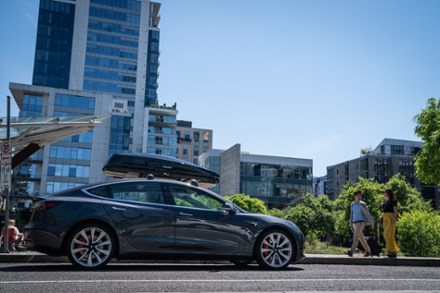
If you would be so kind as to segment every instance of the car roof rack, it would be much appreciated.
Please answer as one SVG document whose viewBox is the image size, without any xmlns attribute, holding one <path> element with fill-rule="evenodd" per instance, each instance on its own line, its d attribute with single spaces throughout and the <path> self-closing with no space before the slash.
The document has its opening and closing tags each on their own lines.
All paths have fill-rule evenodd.
<svg viewBox="0 0 440 293">
<path fill-rule="evenodd" d="M 103 172 L 108 176 L 118 178 L 141 178 L 154 179 L 154 178 L 175 180 L 188 183 L 194 186 L 200 186 L 206 188 L 210 188 L 219 183 L 219 174 L 191 163 L 168 156 L 137 153 L 122 153 L 120 154 L 114 154 L 110 156 L 103 168 Z"/>
</svg>

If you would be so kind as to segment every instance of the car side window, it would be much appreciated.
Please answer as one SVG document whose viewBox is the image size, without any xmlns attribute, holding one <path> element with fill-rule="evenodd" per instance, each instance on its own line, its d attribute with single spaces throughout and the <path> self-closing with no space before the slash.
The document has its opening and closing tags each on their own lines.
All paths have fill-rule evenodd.
<svg viewBox="0 0 440 293">
<path fill-rule="evenodd" d="M 110 185 L 105 186 L 106 190 L 100 189 L 100 187 L 88 191 L 94 194 L 114 199 L 128 201 L 163 204 L 164 202 L 163 196 L 161 190 L 160 184 L 155 182 L 129 182 L 125 183 L 122 183 Z M 105 191 L 107 190 L 111 192 Z"/>
<path fill-rule="evenodd" d="M 95 195 L 108 198 L 111 197 L 111 193 L 110 195 L 108 186 L 104 185 L 105 186 L 101 186 L 90 189 L 87 191 Z"/>
<path fill-rule="evenodd" d="M 171 195 L 174 200 L 176 205 L 179 206 L 198 208 L 213 210 L 222 210 L 224 207 L 224 202 L 207 193 L 205 193 L 199 190 L 187 187 L 175 186 L 169 186 L 169 188 Z"/>
</svg>

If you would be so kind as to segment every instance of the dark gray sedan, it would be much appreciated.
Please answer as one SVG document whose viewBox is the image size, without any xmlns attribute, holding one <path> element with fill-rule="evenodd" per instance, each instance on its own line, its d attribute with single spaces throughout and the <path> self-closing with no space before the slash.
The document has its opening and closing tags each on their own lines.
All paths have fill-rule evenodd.
<svg viewBox="0 0 440 293">
<path fill-rule="evenodd" d="M 25 230 L 29 248 L 51 255 L 67 255 L 74 266 L 85 269 L 93 269 L 103 267 L 114 257 L 120 259 L 175 259 L 179 260 L 218 259 L 229 260 L 238 265 L 244 265 L 256 260 L 261 267 L 269 269 L 282 269 L 304 257 L 304 237 L 298 227 L 290 221 L 266 215 L 247 213 L 218 195 L 208 190 L 185 183 L 169 180 L 142 179 L 108 181 L 80 187 L 43 197 L 34 205 L 32 217 Z"/>
</svg>

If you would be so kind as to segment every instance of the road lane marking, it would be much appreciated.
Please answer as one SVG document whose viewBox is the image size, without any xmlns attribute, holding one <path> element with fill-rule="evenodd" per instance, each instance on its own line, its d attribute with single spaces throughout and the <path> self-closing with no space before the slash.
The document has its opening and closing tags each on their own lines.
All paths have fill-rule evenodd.
<svg viewBox="0 0 440 293">
<path fill-rule="evenodd" d="M 132 283 L 140 283 L 144 282 L 147 283 L 151 283 L 158 282 L 156 283 L 173 282 L 183 282 L 187 283 L 196 282 L 211 283 L 220 282 L 308 282 L 312 281 L 317 282 L 359 282 L 363 281 L 374 282 L 386 281 L 423 282 L 440 282 L 440 279 L 399 279 L 401 278 L 390 279 L 385 279 L 192 279 L 180 280 L 158 279 L 157 280 L 151 279 L 137 279 L 129 280 L 125 279 L 117 280 L 40 280 L 18 281 L 0 281 L 0 284 L 35 284 L 58 283 Z"/>
</svg>

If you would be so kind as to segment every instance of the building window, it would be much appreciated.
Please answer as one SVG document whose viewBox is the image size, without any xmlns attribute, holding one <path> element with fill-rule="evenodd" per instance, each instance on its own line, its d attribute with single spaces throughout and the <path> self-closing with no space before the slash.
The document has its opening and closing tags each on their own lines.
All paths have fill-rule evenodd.
<svg viewBox="0 0 440 293">
<path fill-rule="evenodd" d="M 62 94 L 56 94 L 55 99 L 55 104 L 56 106 L 60 106 L 78 109 L 78 108 L 85 109 L 94 109 L 95 107 L 95 98 L 77 96 Z"/>
<path fill-rule="evenodd" d="M 38 96 L 26 94 L 23 97 L 23 103 L 21 111 L 21 116 L 26 117 L 37 117 L 42 115 L 43 102 L 43 98 L 42 96 Z"/>
<path fill-rule="evenodd" d="M 122 116 L 112 115 L 111 120 L 110 139 L 109 152 L 110 154 L 127 151 L 129 148 L 130 140 L 131 118 L 126 116 Z M 150 136 L 147 138 L 150 139 Z"/>
<path fill-rule="evenodd" d="M 73 159 L 86 160 L 90 160 L 91 158 L 91 149 L 79 148 L 66 147 L 58 146 L 51 146 L 50 149 L 50 157 L 54 158 Z"/>
<path fill-rule="evenodd" d="M 404 147 L 401 145 L 391 145 L 391 155 L 404 155 Z"/>
</svg>

